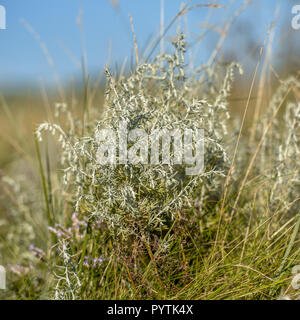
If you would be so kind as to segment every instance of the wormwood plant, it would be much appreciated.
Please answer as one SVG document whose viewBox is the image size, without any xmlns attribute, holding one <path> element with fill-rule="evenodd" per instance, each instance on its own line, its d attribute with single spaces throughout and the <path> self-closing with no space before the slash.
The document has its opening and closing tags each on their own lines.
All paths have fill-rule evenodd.
<svg viewBox="0 0 300 320">
<path fill-rule="evenodd" d="M 95 236 L 96 228 L 91 227 L 97 225 L 99 230 L 111 240 L 114 248 L 119 244 L 120 256 L 133 258 L 137 243 L 142 243 L 150 253 L 157 241 L 159 246 L 166 246 L 172 226 L 177 219 L 188 219 L 188 213 L 184 216 L 182 209 L 194 206 L 195 201 L 202 201 L 219 192 L 228 168 L 228 157 L 223 141 L 227 131 L 226 126 L 229 115 L 227 109 L 227 100 L 234 77 L 234 68 L 239 66 L 235 64 L 229 66 L 217 94 L 208 96 L 201 90 L 199 77 L 197 73 L 187 78 L 185 72 L 185 40 L 181 34 L 173 44 L 175 49 L 173 54 L 165 54 L 157 56 L 152 63 L 145 63 L 137 66 L 135 71 L 127 77 L 116 80 L 107 68 L 106 72 L 107 80 L 104 105 L 102 115 L 94 109 L 89 112 L 94 115 L 85 121 L 84 134 L 82 136 L 82 124 L 76 128 L 76 123 L 68 110 L 69 127 L 63 129 L 58 124 L 44 123 L 36 131 L 37 137 L 42 140 L 42 132 L 47 131 L 58 135 L 62 147 L 61 160 L 63 167 L 63 179 L 66 191 L 73 195 L 71 201 L 74 210 L 80 219 L 85 219 L 86 228 L 77 240 L 82 241 L 83 247 L 79 261 L 79 268 L 88 263 L 84 258 L 88 249 L 88 238 Z M 156 163 L 118 164 L 120 154 L 117 154 L 117 164 L 99 165 L 97 160 L 98 140 L 100 129 L 112 129 L 117 133 L 121 122 L 127 123 L 127 130 L 142 129 L 149 133 L 155 130 L 193 130 L 204 129 L 205 163 L 204 169 L 199 175 L 186 175 L 185 165 L 175 165 L 173 156 L 168 164 Z M 49 229 L 60 239 L 73 238 L 75 229 L 64 230 L 58 225 Z M 125 141 L 125 148 L 131 148 L 134 141 Z M 170 149 L 172 156 L 175 150 Z M 137 156 L 141 150 L 136 150 Z"/>
<path fill-rule="evenodd" d="M 281 202 L 281 204 L 286 206 L 290 203 L 293 203 L 289 211 L 295 214 L 299 214 L 300 210 L 299 193 L 300 195 L 300 168 L 299 164 L 300 148 L 299 144 L 300 140 L 300 104 L 296 102 L 288 102 L 282 116 L 275 119 L 274 124 L 272 127 L 272 135 L 269 135 L 265 141 L 265 145 L 266 152 L 262 153 L 266 156 L 262 158 L 263 163 L 262 168 L 266 169 L 268 161 L 270 162 L 270 149 L 276 150 L 275 163 L 273 174 L 274 183 L 272 184 L 271 201 L 275 203 Z M 278 105 L 289 88 L 300 88 L 300 83 L 295 77 L 291 77 L 284 81 L 271 101 L 269 110 L 274 113 Z"/>
<path fill-rule="evenodd" d="M 176 52 L 172 55 L 160 55 L 150 64 L 142 64 L 127 78 L 116 81 L 106 69 L 107 80 L 106 97 L 104 105 L 104 113 L 99 119 L 88 124 L 83 137 L 71 128 L 75 126 L 71 120 L 71 126 L 67 134 L 56 124 L 44 123 L 38 128 L 37 135 L 41 139 L 41 133 L 46 130 L 59 135 L 59 140 L 62 144 L 62 162 L 64 166 L 64 182 L 67 188 L 74 193 L 74 210 L 80 214 L 101 223 L 114 236 L 125 238 L 129 236 L 150 238 L 153 231 L 161 231 L 170 227 L 180 209 L 191 204 L 192 195 L 203 187 L 202 197 L 220 188 L 220 180 L 224 175 L 229 161 L 222 141 L 226 133 L 227 101 L 235 65 L 230 66 L 218 95 L 214 101 L 195 96 L 197 85 L 197 79 L 191 81 L 185 77 L 184 62 L 185 42 L 182 35 L 174 44 Z M 150 133 L 154 129 L 180 130 L 201 128 L 205 130 L 205 169 L 201 174 L 194 176 L 186 176 L 184 166 L 174 165 L 172 158 L 169 165 L 159 164 L 131 164 L 99 165 L 96 155 L 99 145 L 97 137 L 101 129 L 109 128 L 117 131 L 121 121 L 126 122 L 128 130 L 141 128 Z M 133 144 L 126 141 L 126 148 Z"/>
</svg>

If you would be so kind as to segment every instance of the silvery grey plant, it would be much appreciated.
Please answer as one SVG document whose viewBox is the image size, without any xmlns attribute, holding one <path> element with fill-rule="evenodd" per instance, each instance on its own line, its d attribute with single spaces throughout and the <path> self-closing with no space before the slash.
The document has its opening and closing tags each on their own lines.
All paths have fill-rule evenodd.
<svg viewBox="0 0 300 320">
<path fill-rule="evenodd" d="M 37 135 L 41 140 L 41 132 L 46 131 L 58 134 L 62 149 L 62 162 L 64 166 L 64 181 L 66 186 L 74 192 L 74 209 L 81 214 L 102 223 L 113 236 L 125 238 L 129 236 L 140 237 L 151 237 L 151 233 L 168 227 L 176 217 L 177 212 L 185 206 L 192 206 L 191 199 L 194 194 L 208 194 L 220 188 L 228 166 L 228 156 L 222 140 L 227 133 L 226 122 L 229 117 L 227 109 L 227 100 L 234 77 L 234 68 L 239 66 L 235 64 L 229 65 L 225 78 L 214 100 L 202 94 L 198 76 L 185 77 L 185 40 L 181 34 L 174 43 L 175 50 L 174 54 L 165 54 L 157 56 L 152 63 L 144 63 L 137 66 L 135 71 L 127 77 L 116 80 L 108 69 L 106 70 L 107 80 L 105 101 L 103 114 L 87 123 L 84 137 L 74 131 L 74 125 L 66 132 L 56 124 L 44 123 L 37 130 Z M 140 128 L 150 133 L 153 129 L 182 130 L 204 129 L 205 153 L 205 168 L 202 173 L 196 176 L 187 176 L 182 166 L 174 165 L 172 160 L 169 165 L 159 164 L 128 164 L 100 165 L 97 161 L 97 136 L 101 129 L 112 129 L 117 132 L 120 121 L 126 122 L 129 130 Z M 127 140 L 127 147 L 133 145 Z"/>
<path fill-rule="evenodd" d="M 295 89 L 300 88 L 300 82 L 294 77 L 288 77 L 279 87 L 271 100 L 265 117 L 261 123 L 261 131 L 263 132 L 276 110 L 281 106 L 282 112 L 277 115 L 274 119 L 269 133 L 264 141 L 263 149 L 260 155 L 260 161 L 259 166 L 260 170 L 267 178 L 272 180 L 270 196 L 271 206 L 280 204 L 283 206 L 288 206 L 293 214 L 299 213 L 300 205 L 299 199 L 300 189 L 300 168 L 299 164 L 300 144 L 300 106 L 299 102 L 288 100 L 284 105 L 282 102 L 286 94 L 293 88 Z"/>
</svg>

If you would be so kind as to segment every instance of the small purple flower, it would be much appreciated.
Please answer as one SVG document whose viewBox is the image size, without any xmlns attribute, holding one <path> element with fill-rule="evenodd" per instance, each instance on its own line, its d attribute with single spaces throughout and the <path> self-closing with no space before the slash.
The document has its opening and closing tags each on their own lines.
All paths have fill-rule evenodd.
<svg viewBox="0 0 300 320">
<path fill-rule="evenodd" d="M 45 252 L 42 249 L 36 248 L 32 243 L 29 248 L 37 258 L 43 260 L 46 256 Z"/>
<path fill-rule="evenodd" d="M 103 261 L 104 261 L 102 257 L 98 258 L 95 258 L 93 261 L 93 266 L 94 268 L 99 267 L 100 267 Z"/>
</svg>

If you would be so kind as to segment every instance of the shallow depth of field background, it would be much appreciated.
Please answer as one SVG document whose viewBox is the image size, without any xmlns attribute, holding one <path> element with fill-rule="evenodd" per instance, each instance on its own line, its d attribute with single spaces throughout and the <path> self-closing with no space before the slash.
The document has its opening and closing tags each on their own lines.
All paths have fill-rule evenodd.
<svg viewBox="0 0 300 320">
<path fill-rule="evenodd" d="M 83 98 L 81 69 L 83 58 L 86 64 L 91 83 L 98 88 L 93 103 L 101 106 L 103 79 L 103 69 L 107 65 L 117 73 L 123 68 L 128 71 L 134 63 L 134 46 L 129 19 L 129 14 L 133 19 L 133 23 L 140 51 L 147 55 L 150 47 L 160 34 L 161 26 L 167 26 L 185 3 L 177 0 L 164 0 L 164 11 L 160 1 L 92 0 L 79 1 L 67 0 L 62 1 L 54 0 L 48 1 L 28 0 L 24 1 L 12 0 L 4 1 L 0 3 L 6 7 L 7 15 L 7 30 L 0 30 L 0 79 L 1 105 L 6 104 L 14 118 L 14 127 L 8 120 L 1 107 L 0 114 L 0 170 L 9 170 L 10 164 L 21 156 L 24 148 L 29 148 L 32 144 L 32 130 L 43 120 L 47 119 L 47 108 L 53 108 L 54 103 L 75 99 L 79 105 Z M 270 87 L 276 87 L 287 74 L 296 73 L 300 68 L 299 49 L 300 45 L 299 32 L 291 28 L 292 8 L 298 1 L 287 0 L 283 1 L 253 0 L 249 5 L 236 19 L 230 28 L 225 40 L 217 55 L 216 59 L 223 62 L 238 61 L 243 65 L 246 73 L 236 81 L 232 97 L 232 107 L 237 116 L 243 112 L 251 80 L 259 55 L 259 51 L 269 31 L 270 53 L 267 73 L 268 87 L 264 92 L 264 99 L 268 99 Z M 159 45 L 154 54 L 162 50 L 167 51 L 170 47 L 170 41 L 179 29 L 188 35 L 190 51 L 188 56 L 192 66 L 207 62 L 222 34 L 224 28 L 245 1 L 239 0 L 211 1 L 226 7 L 218 9 L 207 7 L 200 7 L 177 19 L 164 38 L 163 46 Z M 254 89 L 249 114 L 250 118 L 257 96 L 257 90 Z M 186 1 L 191 4 L 206 4 L 206 1 Z M 25 138 L 26 147 L 17 138 Z M 274 28 L 269 29 L 274 22 Z"/>
</svg>

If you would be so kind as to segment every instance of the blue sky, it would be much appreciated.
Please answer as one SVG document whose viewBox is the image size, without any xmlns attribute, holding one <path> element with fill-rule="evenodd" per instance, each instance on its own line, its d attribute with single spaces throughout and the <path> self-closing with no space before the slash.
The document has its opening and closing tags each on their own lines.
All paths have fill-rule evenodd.
<svg viewBox="0 0 300 320">
<path fill-rule="evenodd" d="M 79 64 L 81 60 L 81 44 L 80 31 L 76 21 L 79 15 L 79 10 L 83 9 L 83 21 L 88 64 L 88 68 L 91 72 L 100 71 L 110 58 L 111 65 L 121 64 L 126 55 L 130 61 L 133 45 L 128 16 L 129 12 L 132 17 L 139 47 L 143 48 L 149 39 L 158 34 L 160 23 L 160 12 L 161 0 L 118 0 L 121 9 L 117 12 L 109 0 L 0 0 L 0 5 L 6 6 L 7 30 L 0 30 L 0 83 L 2 87 L 25 82 L 35 83 L 42 81 L 47 84 L 53 82 L 53 73 L 38 42 L 21 21 L 22 18 L 33 27 L 47 47 L 53 59 L 58 74 L 64 80 L 79 74 L 80 70 Z M 252 38 L 263 39 L 272 20 L 277 2 L 281 3 L 281 16 L 290 14 L 292 1 L 260 0 L 255 0 L 253 4 L 239 17 L 240 22 L 244 20 L 250 22 L 247 26 Z M 181 19 L 182 28 L 187 27 L 193 38 L 204 30 L 199 26 L 205 20 L 209 10 L 214 10 L 209 23 L 216 23 L 221 27 L 224 23 L 243 2 L 242 0 L 223 0 L 214 2 L 227 6 L 227 9 L 218 9 L 198 8 L 188 13 L 186 21 Z M 207 37 L 197 55 L 197 61 L 205 62 L 214 45 L 214 41 L 218 40 L 218 35 L 212 32 Z M 165 23 L 167 24 L 178 12 L 183 0 L 165 0 Z M 191 4 L 207 3 L 212 1 L 190 0 Z M 168 34 L 170 36 L 174 35 L 179 22 L 174 27 Z M 232 42 L 224 45 L 231 46 Z"/>
</svg>

